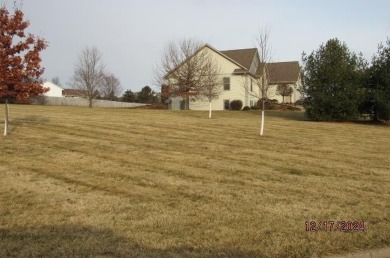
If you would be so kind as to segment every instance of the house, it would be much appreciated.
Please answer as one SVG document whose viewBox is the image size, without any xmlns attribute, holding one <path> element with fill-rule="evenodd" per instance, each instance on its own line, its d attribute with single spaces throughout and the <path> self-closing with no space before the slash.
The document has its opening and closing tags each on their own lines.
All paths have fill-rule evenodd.
<svg viewBox="0 0 390 258">
<path fill-rule="evenodd" d="M 50 89 L 42 95 L 48 97 L 66 97 L 79 98 L 84 96 L 83 91 L 81 91 L 74 89 L 65 89 L 51 82 L 47 81 L 48 82 L 43 83 L 43 87 L 46 88 Z"/>
<path fill-rule="evenodd" d="M 255 106 L 261 96 L 259 85 L 267 79 L 270 89 L 268 98 L 277 99 L 282 103 L 282 96 L 276 96 L 276 88 L 279 83 L 287 83 L 295 88 L 289 99 L 289 102 L 295 102 L 299 96 L 297 90 L 300 85 L 300 70 L 298 62 L 272 63 L 265 65 L 260 63 L 258 51 L 256 48 L 219 51 L 207 44 L 206 44 L 195 53 L 191 58 L 201 53 L 206 53 L 218 64 L 220 71 L 221 93 L 218 98 L 211 102 L 213 110 L 225 110 L 229 109 L 229 103 L 233 100 L 241 100 L 244 106 Z M 198 99 L 189 102 L 189 109 L 196 110 L 209 110 L 209 102 Z M 184 100 L 180 97 L 172 97 L 169 101 L 169 107 L 172 109 L 183 109 L 185 105 L 183 104 Z M 172 71 L 165 76 L 168 82 L 168 85 L 175 82 L 171 75 Z M 188 59 L 174 69 L 179 69 Z M 264 72 L 268 69 L 268 73 Z"/>
<path fill-rule="evenodd" d="M 268 93 L 268 98 L 278 100 L 279 103 L 283 102 L 283 96 L 277 93 L 277 85 L 286 85 L 292 88 L 292 94 L 284 97 L 284 103 L 294 103 L 301 98 L 301 94 L 299 90 L 302 86 L 301 79 L 301 70 L 298 61 L 293 61 L 289 62 L 267 63 L 268 75 L 268 82 L 269 86 Z"/>
<path fill-rule="evenodd" d="M 42 95 L 50 97 L 62 97 L 63 95 L 63 91 L 64 89 L 62 87 L 55 84 L 51 82 L 47 81 L 48 82 L 43 83 L 43 87 L 46 88 L 50 89 Z"/>
<path fill-rule="evenodd" d="M 80 98 L 84 96 L 79 90 L 73 89 L 64 89 L 63 93 L 63 97 L 78 98 Z"/>
<path fill-rule="evenodd" d="M 50 88 L 47 92 L 43 94 L 43 96 L 50 97 L 58 97 L 77 98 L 82 98 L 88 95 L 88 94 L 85 90 L 69 89 L 65 89 L 51 82 L 48 81 L 42 84 L 44 88 Z M 100 98 L 99 93 L 97 90 L 95 94 L 95 98 Z"/>
</svg>

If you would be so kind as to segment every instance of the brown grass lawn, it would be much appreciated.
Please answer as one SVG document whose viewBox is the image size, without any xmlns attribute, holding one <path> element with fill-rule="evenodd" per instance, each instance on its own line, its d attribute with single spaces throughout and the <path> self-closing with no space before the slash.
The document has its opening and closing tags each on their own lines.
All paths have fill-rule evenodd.
<svg viewBox="0 0 390 258">
<path fill-rule="evenodd" d="M 0 139 L 0 256 L 59 256 L 204 257 L 315 257 L 390 245 L 390 127 L 386 126 L 345 123 L 322 123 L 305 121 L 303 113 L 268 112 L 265 137 L 258 136 L 259 112 L 215 112 L 213 119 L 207 120 L 207 112 L 152 110 L 80 108 L 12 105 L 10 109 L 10 136 Z M 352 232 L 328 231 L 306 232 L 305 221 L 364 221 L 366 231 Z M 0 112 L 5 113 L 2 105 Z"/>
</svg>

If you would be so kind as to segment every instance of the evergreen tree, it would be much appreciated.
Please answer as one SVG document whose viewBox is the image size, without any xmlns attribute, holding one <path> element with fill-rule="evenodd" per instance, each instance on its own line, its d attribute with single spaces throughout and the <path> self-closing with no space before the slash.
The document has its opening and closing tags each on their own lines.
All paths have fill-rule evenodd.
<svg viewBox="0 0 390 258">
<path fill-rule="evenodd" d="M 157 103 L 158 101 L 158 99 L 155 92 L 148 86 L 144 86 L 138 94 L 138 101 L 141 103 Z"/>
<path fill-rule="evenodd" d="M 124 102 L 137 102 L 137 98 L 135 94 L 135 92 L 134 94 L 131 90 L 127 90 L 123 95 L 122 100 Z"/>
<path fill-rule="evenodd" d="M 379 45 L 377 54 L 373 57 L 372 66 L 368 69 L 367 76 L 367 80 L 365 86 L 365 97 L 363 102 L 361 106 L 361 112 L 370 114 L 374 120 L 390 120 L 390 39 L 388 39 L 385 46 L 382 44 Z"/>
<path fill-rule="evenodd" d="M 314 51 L 307 57 L 304 53 L 302 58 L 303 64 L 303 84 L 302 93 L 304 97 L 304 106 L 308 117 L 313 120 L 322 121 L 326 121 L 335 120 L 342 121 L 354 119 L 359 116 L 359 104 L 362 98 L 362 92 L 361 87 L 363 80 L 365 71 L 366 63 L 362 57 L 350 52 L 345 43 L 341 43 L 338 39 L 331 39 L 324 45 L 322 44 L 318 50 Z"/>
</svg>

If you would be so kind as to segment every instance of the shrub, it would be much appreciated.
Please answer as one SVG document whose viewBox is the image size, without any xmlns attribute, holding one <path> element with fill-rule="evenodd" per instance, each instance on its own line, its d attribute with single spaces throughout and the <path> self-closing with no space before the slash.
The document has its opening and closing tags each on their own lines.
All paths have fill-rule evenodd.
<svg viewBox="0 0 390 258">
<path fill-rule="evenodd" d="M 302 106 L 303 105 L 303 101 L 304 100 L 300 99 L 298 100 L 293 104 Z"/>
<path fill-rule="evenodd" d="M 265 110 L 278 110 L 279 108 L 279 104 L 271 102 L 272 101 L 267 101 L 264 106 L 265 108 Z"/>
<path fill-rule="evenodd" d="M 274 100 L 267 99 L 264 104 L 265 111 L 266 110 L 289 110 L 296 111 L 301 110 L 300 108 L 292 106 L 288 104 L 281 104 L 277 103 L 277 100 L 273 99 Z M 262 102 L 263 101 L 259 100 L 256 106 L 257 107 L 252 107 L 252 110 L 255 110 L 262 109 Z"/>
<path fill-rule="evenodd" d="M 237 111 L 241 110 L 243 106 L 243 102 L 240 100 L 232 100 L 230 103 L 230 109 L 233 110 L 237 110 Z"/>
<path fill-rule="evenodd" d="M 241 110 L 244 111 L 248 111 L 252 109 L 248 106 L 246 106 Z"/>
<path fill-rule="evenodd" d="M 266 99 L 264 103 L 264 109 L 267 110 L 277 110 L 277 106 L 276 108 L 278 101 L 275 99 L 276 100 Z M 263 104 L 262 103 L 262 99 L 259 99 L 257 103 L 257 105 L 258 109 L 262 109 Z"/>
</svg>

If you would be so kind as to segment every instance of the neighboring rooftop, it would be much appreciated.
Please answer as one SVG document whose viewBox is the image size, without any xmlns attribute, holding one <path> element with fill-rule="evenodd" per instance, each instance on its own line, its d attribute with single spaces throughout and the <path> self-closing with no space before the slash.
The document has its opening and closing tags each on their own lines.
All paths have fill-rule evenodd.
<svg viewBox="0 0 390 258">
<path fill-rule="evenodd" d="M 79 97 L 83 96 L 82 92 L 78 90 L 74 89 L 64 89 L 63 92 L 63 96 L 70 97 Z"/>
<path fill-rule="evenodd" d="M 268 63 L 267 67 L 269 74 L 269 80 L 271 84 L 284 83 L 294 83 L 299 79 L 300 69 L 298 61 L 292 61 L 288 62 L 282 62 Z M 220 52 L 236 62 L 243 66 L 247 69 L 249 69 L 257 52 L 257 48 L 251 48 L 247 49 L 241 49 L 220 51 Z M 262 75 L 263 71 L 264 64 L 259 66 L 256 75 Z M 243 69 L 236 69 L 234 73 L 240 74 L 246 71 Z"/>
<path fill-rule="evenodd" d="M 249 69 L 251 65 L 257 51 L 257 49 L 255 48 L 251 48 L 249 49 L 242 49 L 230 50 L 220 51 L 220 52 L 246 68 Z"/>
<path fill-rule="evenodd" d="M 290 62 L 286 62 L 268 63 L 267 67 L 269 74 L 269 80 L 271 84 L 284 83 L 293 83 L 295 82 L 299 79 L 300 73 L 299 61 L 290 61 Z"/>
</svg>

